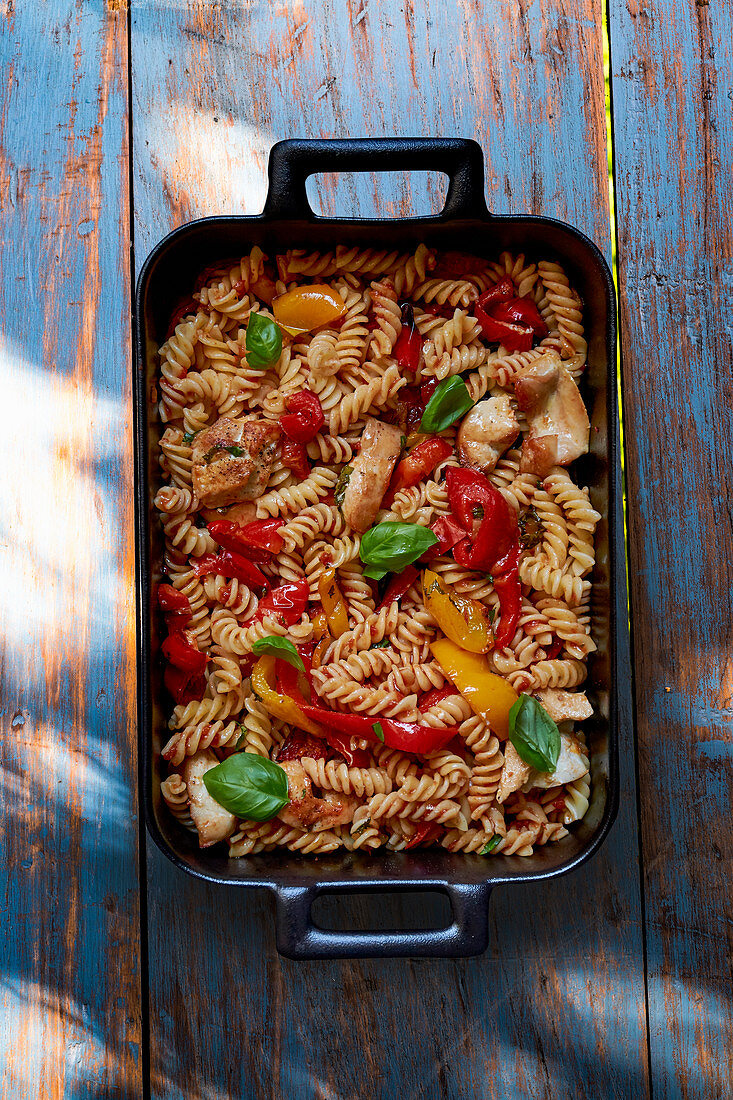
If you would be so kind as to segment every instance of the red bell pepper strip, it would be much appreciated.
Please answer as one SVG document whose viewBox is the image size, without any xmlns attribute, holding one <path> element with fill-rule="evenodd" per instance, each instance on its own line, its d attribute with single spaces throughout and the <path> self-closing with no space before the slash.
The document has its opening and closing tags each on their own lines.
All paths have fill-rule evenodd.
<svg viewBox="0 0 733 1100">
<path fill-rule="evenodd" d="M 308 458 L 306 447 L 303 443 L 292 442 L 289 438 L 282 442 L 281 455 L 283 465 L 292 470 L 295 476 L 303 480 L 309 475 L 311 468 Z"/>
<path fill-rule="evenodd" d="M 418 846 L 430 843 L 436 839 L 440 831 L 440 826 L 433 822 L 422 822 L 417 825 L 415 832 L 408 842 L 405 844 L 404 849 L 408 850 Z"/>
<path fill-rule="evenodd" d="M 510 352 L 530 350 L 535 337 L 542 339 L 547 335 L 548 329 L 541 317 L 534 302 L 530 299 L 517 297 L 513 281 L 507 277 L 483 293 L 478 299 L 474 308 L 475 317 L 480 322 L 483 338 L 490 342 L 499 342 Z"/>
<path fill-rule="evenodd" d="M 546 651 L 546 660 L 552 660 L 557 658 L 562 650 L 563 646 L 563 642 L 561 638 L 556 638 L 550 647 Z"/>
<path fill-rule="evenodd" d="M 440 516 L 431 525 L 431 529 L 439 540 L 437 547 L 430 547 L 421 560 L 429 560 L 436 556 L 445 554 L 466 538 L 466 532 L 457 521 L 450 516 Z"/>
<path fill-rule="evenodd" d="M 424 711 L 439 703 L 445 699 L 458 693 L 457 689 L 452 685 L 439 689 L 436 688 L 422 694 L 418 700 L 418 710 Z"/>
<path fill-rule="evenodd" d="M 159 583 L 157 593 L 159 606 L 166 613 L 170 612 L 178 614 L 186 611 L 190 617 L 191 610 L 190 602 L 187 596 L 176 589 L 172 585 L 165 583 Z"/>
<path fill-rule="evenodd" d="M 410 303 L 404 302 L 401 307 L 401 314 L 402 326 L 401 331 L 393 347 L 392 354 L 401 372 L 415 373 L 419 367 L 422 344 L 422 338 L 415 322 L 413 308 Z"/>
<path fill-rule="evenodd" d="M 278 527 L 282 526 L 282 521 L 279 517 L 273 520 L 258 521 L 245 526 L 226 520 L 220 520 L 208 524 L 208 530 L 221 547 L 231 552 L 261 563 L 268 563 L 271 559 L 271 554 L 279 552 L 283 545 L 283 538 L 277 534 Z"/>
<path fill-rule="evenodd" d="M 493 575 L 494 588 L 499 598 L 501 616 L 499 625 L 495 632 L 495 646 L 498 650 L 510 644 L 520 618 L 522 602 L 522 593 L 518 567 L 522 549 L 518 546 L 508 552 L 504 559 L 495 565 Z"/>
<path fill-rule="evenodd" d="M 393 601 L 401 599 L 418 578 L 419 574 L 416 568 L 412 565 L 408 565 L 400 574 L 393 575 L 376 610 L 378 612 L 384 607 L 388 607 Z"/>
<path fill-rule="evenodd" d="M 516 629 L 521 612 L 522 596 L 519 569 L 521 550 L 517 517 L 502 495 L 483 475 L 471 470 L 451 468 L 446 473 L 446 485 L 453 514 L 470 535 L 454 546 L 453 553 L 457 564 L 492 574 L 494 587 L 499 597 L 501 615 L 499 625 L 495 633 L 495 646 L 498 650 L 508 645 Z"/>
<path fill-rule="evenodd" d="M 186 705 L 192 701 L 202 699 L 206 689 L 206 681 L 203 674 L 192 674 L 171 664 L 166 664 L 163 676 L 165 686 L 173 697 L 176 704 Z"/>
<path fill-rule="evenodd" d="M 318 396 L 310 390 L 304 389 L 286 399 L 285 405 L 288 412 L 280 416 L 280 425 L 285 435 L 295 443 L 307 443 L 313 439 L 325 423 L 325 416 Z"/>
<path fill-rule="evenodd" d="M 324 738 L 333 749 L 343 757 L 349 767 L 365 768 L 370 766 L 371 756 L 368 750 L 352 747 L 352 737 L 332 729 L 324 729 Z"/>
<path fill-rule="evenodd" d="M 178 630 L 168 635 L 162 644 L 162 653 L 172 665 L 190 674 L 199 674 L 204 672 L 208 659 L 207 654 L 199 650 L 191 633 Z"/>
<path fill-rule="evenodd" d="M 160 583 L 157 592 L 158 603 L 165 616 L 167 626 L 169 631 L 183 628 L 191 620 L 191 609 L 189 599 L 171 585 L 166 583 Z"/>
<path fill-rule="evenodd" d="M 495 320 L 511 324 L 525 325 L 532 329 L 535 337 L 542 339 L 548 334 L 548 329 L 534 301 L 530 298 L 515 298 L 510 301 L 496 304 L 491 308 L 491 315 Z"/>
<path fill-rule="evenodd" d="M 384 736 L 384 744 L 388 747 L 410 753 L 425 754 L 444 747 L 453 738 L 454 732 L 452 727 L 437 729 L 417 723 L 409 723 L 385 718 L 381 716 L 365 716 L 354 714 L 347 714 L 328 710 L 322 707 L 303 704 L 298 698 L 297 703 L 306 716 L 323 725 L 343 733 L 365 738 L 376 743 L 379 739 L 373 727 L 376 722 L 380 722 Z"/>
<path fill-rule="evenodd" d="M 512 279 L 508 276 L 506 276 L 481 294 L 478 300 L 483 307 L 491 306 L 495 303 L 500 302 L 507 302 L 516 297 L 516 288 Z"/>
<path fill-rule="evenodd" d="M 412 488 L 425 478 L 443 461 L 453 452 L 453 445 L 446 440 L 436 436 L 426 440 L 414 447 L 402 461 L 397 465 L 382 503 L 382 508 L 389 508 L 394 500 L 396 493 L 404 489 Z"/>
<path fill-rule="evenodd" d="M 496 320 L 477 303 L 474 308 L 474 314 L 481 327 L 481 335 L 488 343 L 500 343 L 508 353 L 529 351 L 532 347 L 533 341 L 532 331 L 529 327 Z"/>
<path fill-rule="evenodd" d="M 275 554 L 279 553 L 283 548 L 284 542 L 282 536 L 278 534 L 278 529 L 284 524 L 280 516 L 276 518 L 251 522 L 241 528 L 242 538 L 248 546 L 269 551 Z"/>
<path fill-rule="evenodd" d="M 259 603 L 257 611 L 249 622 L 260 622 L 267 616 L 275 616 L 284 626 L 290 626 L 299 621 L 306 608 L 309 594 L 308 580 L 304 579 L 296 582 L 289 582 L 269 592 Z"/>
<path fill-rule="evenodd" d="M 453 516 L 470 537 L 467 542 L 458 543 L 454 548 L 454 556 L 459 563 L 473 569 L 492 571 L 496 564 L 519 539 L 519 528 L 515 514 L 502 495 L 483 474 L 466 468 L 450 467 L 446 472 L 446 487 Z"/>
<path fill-rule="evenodd" d="M 207 554 L 198 559 L 193 568 L 194 573 L 199 577 L 214 574 L 236 579 L 253 588 L 266 589 L 270 587 L 268 579 L 254 563 L 240 554 L 225 549 L 221 554 Z"/>
</svg>

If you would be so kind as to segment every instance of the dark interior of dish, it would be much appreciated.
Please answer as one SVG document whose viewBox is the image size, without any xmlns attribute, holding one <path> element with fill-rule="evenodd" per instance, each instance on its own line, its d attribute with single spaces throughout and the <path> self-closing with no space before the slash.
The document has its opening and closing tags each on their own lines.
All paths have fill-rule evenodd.
<svg viewBox="0 0 733 1100">
<path fill-rule="evenodd" d="M 611 580 L 624 563 L 615 561 L 613 525 L 622 522 L 616 477 L 618 418 L 616 401 L 614 300 L 611 276 L 599 251 L 577 231 L 554 220 L 516 216 L 491 217 L 483 211 L 483 183 L 474 216 L 445 216 L 398 221 L 357 221 L 278 216 L 272 188 L 264 217 L 211 217 L 176 230 L 152 252 L 141 274 L 137 294 L 137 361 L 135 365 L 136 456 L 141 791 L 149 831 L 162 851 L 180 867 L 193 874 L 221 884 L 264 887 L 287 893 L 302 891 L 301 903 L 309 908 L 314 890 L 330 889 L 437 887 L 449 891 L 456 912 L 458 888 L 485 890 L 484 911 L 489 888 L 497 883 L 542 878 L 574 867 L 598 847 L 614 817 L 618 797 L 615 658 L 616 632 L 627 627 L 615 619 Z M 163 689 L 158 616 L 150 601 L 151 587 L 161 578 L 162 532 L 152 501 L 161 482 L 157 446 L 160 428 L 149 396 L 158 372 L 157 349 L 164 342 L 172 313 L 204 267 L 243 255 L 256 243 L 269 255 L 296 247 L 325 251 L 339 244 L 410 249 L 421 242 L 438 249 L 460 250 L 493 259 L 502 251 L 522 252 L 530 259 L 558 260 L 583 299 L 589 362 L 581 386 L 591 419 L 590 453 L 576 465 L 579 483 L 589 485 L 592 503 L 603 517 L 596 534 L 597 561 L 593 574 L 593 637 L 599 649 L 590 657 L 587 690 L 597 713 L 584 724 L 591 755 L 591 798 L 588 813 L 563 840 L 536 849 L 532 857 L 468 855 L 430 848 L 390 854 L 340 853 L 315 858 L 277 851 L 231 861 L 223 846 L 200 852 L 195 838 L 180 828 L 162 803 L 160 749 L 167 737 L 168 699 Z M 288 929 L 280 922 L 278 946 L 284 953 L 305 957 L 352 954 L 470 954 L 486 946 L 473 941 L 448 951 L 426 941 L 412 950 L 368 950 L 366 943 L 328 947 L 326 940 L 318 952 L 297 947 L 298 929 L 309 928 L 303 913 Z M 465 209 L 473 202 L 470 195 L 460 203 Z"/>
</svg>

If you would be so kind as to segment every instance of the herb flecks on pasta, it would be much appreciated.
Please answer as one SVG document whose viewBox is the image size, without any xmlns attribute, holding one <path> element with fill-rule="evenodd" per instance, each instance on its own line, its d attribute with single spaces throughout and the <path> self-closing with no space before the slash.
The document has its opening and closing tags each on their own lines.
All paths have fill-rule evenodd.
<svg viewBox="0 0 733 1100">
<path fill-rule="evenodd" d="M 531 855 L 536 846 L 560 840 L 587 811 L 590 795 L 589 755 L 580 726 L 593 711 L 583 688 L 592 651 L 590 599 L 595 527 L 601 518 L 570 465 L 588 450 L 589 420 L 578 386 L 587 361 L 581 299 L 558 262 L 505 253 L 492 260 L 420 246 L 412 253 L 343 245 L 325 253 L 296 249 L 271 257 L 261 250 L 206 270 L 160 349 L 158 388 L 161 484 L 155 497 L 166 544 L 158 593 L 171 715 L 162 753 L 168 768 L 161 795 L 173 818 L 205 847 L 226 842 L 234 859 L 278 848 L 313 856 L 339 850 L 400 851 L 424 844 L 466 853 Z"/>
</svg>

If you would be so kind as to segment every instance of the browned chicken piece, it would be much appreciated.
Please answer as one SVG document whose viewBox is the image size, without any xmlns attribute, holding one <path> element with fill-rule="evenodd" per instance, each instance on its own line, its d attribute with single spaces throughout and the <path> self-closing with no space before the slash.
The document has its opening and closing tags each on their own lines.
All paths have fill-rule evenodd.
<svg viewBox="0 0 733 1100">
<path fill-rule="evenodd" d="M 218 508 L 238 502 L 256 499 L 264 493 L 278 452 L 280 437 L 280 429 L 277 423 L 265 420 L 249 421 L 220 418 L 217 422 L 197 435 L 193 447 L 193 486 L 195 494 L 201 504 L 210 508 Z"/>
<path fill-rule="evenodd" d="M 477 403 L 462 420 L 457 437 L 457 447 L 460 460 L 463 465 L 480 470 L 486 474 L 491 472 L 506 449 L 515 441 L 520 430 L 520 426 L 515 417 L 508 395 L 502 394 Z"/>
<path fill-rule="evenodd" d="M 398 427 L 380 422 L 370 417 L 362 434 L 359 453 L 352 464 L 353 468 L 348 481 L 341 507 L 344 519 L 355 531 L 363 533 L 373 524 L 390 481 L 395 464 L 401 452 L 402 435 Z"/>
<path fill-rule="evenodd" d="M 279 812 L 278 817 L 287 825 L 316 832 L 347 824 L 352 820 L 359 801 L 350 795 L 328 790 L 324 791 L 321 798 L 313 794 L 312 781 L 298 760 L 283 761 L 280 766 L 285 770 L 288 778 L 288 804 Z"/>
<path fill-rule="evenodd" d="M 186 760 L 181 771 L 189 797 L 189 813 L 198 833 L 200 847 L 205 848 L 229 837 L 234 831 L 237 819 L 212 798 L 203 781 L 204 774 L 220 762 L 211 750 L 202 750 Z"/>
<path fill-rule="evenodd" d="M 502 769 L 499 786 L 496 796 L 496 800 L 499 804 L 503 803 L 510 794 L 520 789 L 528 778 L 531 770 L 529 765 L 524 762 L 511 742 L 507 741 L 504 748 L 504 763 Z"/>
<path fill-rule="evenodd" d="M 520 471 L 545 477 L 555 465 L 565 466 L 588 451 L 589 433 L 589 419 L 577 386 L 556 351 L 549 350 L 518 371 L 515 382 L 515 392 L 517 403 L 527 416 L 529 433 L 522 446 Z"/>
<path fill-rule="evenodd" d="M 546 789 L 563 784 L 573 782 L 588 773 L 587 757 L 585 748 L 577 738 L 570 734 L 560 734 L 561 746 L 555 770 L 551 773 L 540 773 L 530 768 L 531 773 L 523 789 L 528 790 L 534 787 Z"/>
<path fill-rule="evenodd" d="M 584 692 L 574 692 L 553 688 L 548 688 L 534 692 L 535 696 L 553 720 L 559 722 L 568 720 L 581 721 L 592 716 L 593 709 Z"/>
</svg>

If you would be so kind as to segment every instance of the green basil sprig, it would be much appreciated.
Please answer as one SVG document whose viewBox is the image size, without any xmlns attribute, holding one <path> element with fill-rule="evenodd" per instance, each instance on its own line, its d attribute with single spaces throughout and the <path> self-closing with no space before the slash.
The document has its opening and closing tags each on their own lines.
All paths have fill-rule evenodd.
<svg viewBox="0 0 733 1100">
<path fill-rule="evenodd" d="M 465 382 L 459 376 L 453 376 L 440 382 L 429 400 L 424 412 L 419 428 L 420 432 L 440 432 L 446 429 L 469 410 L 474 404 Z"/>
<path fill-rule="evenodd" d="M 343 467 L 340 473 L 334 489 L 334 499 L 337 507 L 341 510 L 351 475 L 353 472 L 353 466 L 347 465 Z"/>
<path fill-rule="evenodd" d="M 502 838 L 497 834 L 490 839 L 480 853 L 482 855 L 487 855 L 491 853 L 498 845 L 501 841 Z"/>
<path fill-rule="evenodd" d="M 250 367 L 262 370 L 268 369 L 279 359 L 282 349 L 282 334 L 278 325 L 272 320 L 253 311 L 249 316 L 246 332 L 245 344 L 247 355 L 247 362 Z"/>
<path fill-rule="evenodd" d="M 384 521 L 366 531 L 361 541 L 360 556 L 367 568 L 363 571 L 367 577 L 380 580 L 389 572 L 399 573 L 408 565 L 419 558 L 426 550 L 437 544 L 438 540 L 435 534 L 429 529 L 415 524 L 390 521 Z"/>
<path fill-rule="evenodd" d="M 561 739 L 557 725 L 538 701 L 533 697 L 523 693 L 509 711 L 509 738 L 522 760 L 540 772 L 552 774 L 556 768 L 561 746 Z"/>
<path fill-rule="evenodd" d="M 254 643 L 251 651 L 256 655 L 269 655 L 286 661 L 299 671 L 305 672 L 304 663 L 293 643 L 287 639 L 277 636 L 266 636 Z"/>
<path fill-rule="evenodd" d="M 249 753 L 236 753 L 204 774 L 203 779 L 208 792 L 221 806 L 239 818 L 256 821 L 266 821 L 275 816 L 288 802 L 288 781 L 286 771 L 272 760 Z"/>
</svg>

